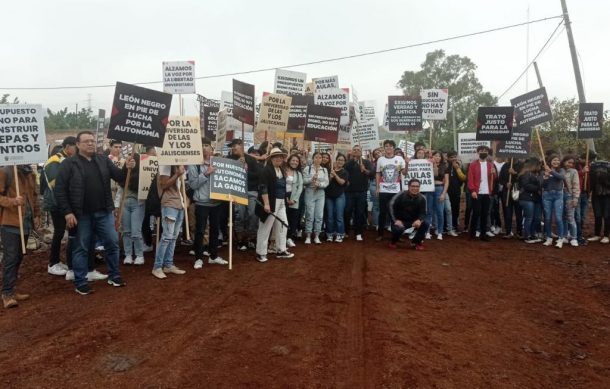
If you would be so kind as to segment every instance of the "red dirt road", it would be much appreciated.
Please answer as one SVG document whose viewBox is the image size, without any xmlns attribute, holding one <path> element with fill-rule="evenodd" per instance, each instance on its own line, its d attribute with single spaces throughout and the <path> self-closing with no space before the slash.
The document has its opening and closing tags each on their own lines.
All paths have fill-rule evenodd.
<svg viewBox="0 0 610 389">
<path fill-rule="evenodd" d="M 151 275 L 150 254 L 144 267 L 122 267 L 127 288 L 112 288 L 98 281 L 93 296 L 77 296 L 65 280 L 46 274 L 45 254 L 28 257 L 21 271 L 20 289 L 33 295 L 17 309 L 0 311 L 0 388 L 63 387 L 116 387 L 175 388 L 197 387 L 392 388 L 425 387 L 452 388 L 489 387 L 610 388 L 610 246 L 595 244 L 582 248 L 547 248 L 498 239 L 491 243 L 469 242 L 463 237 L 426 242 L 426 252 L 416 252 L 404 247 L 392 251 L 369 235 L 367 242 L 325 243 L 319 247 L 298 246 L 294 260 L 271 260 L 263 265 L 252 260 L 253 254 L 235 253 L 234 270 L 209 265 L 195 272 L 184 247 L 177 257 L 177 264 L 187 270 L 187 275 L 158 280 Z"/>
</svg>

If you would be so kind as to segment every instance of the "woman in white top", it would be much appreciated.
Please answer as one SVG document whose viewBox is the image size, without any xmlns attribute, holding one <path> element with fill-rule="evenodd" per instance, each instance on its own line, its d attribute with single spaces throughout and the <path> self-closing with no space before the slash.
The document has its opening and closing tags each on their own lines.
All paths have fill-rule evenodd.
<svg viewBox="0 0 610 389">
<path fill-rule="evenodd" d="M 300 157 L 294 153 L 287 159 L 286 178 L 286 196 L 287 208 L 286 208 L 289 226 L 287 238 L 287 248 L 295 247 L 296 236 L 299 225 L 299 209 L 300 205 L 299 201 L 303 188 L 303 175 L 300 168 Z"/>
<path fill-rule="evenodd" d="M 304 169 L 303 174 L 303 180 L 305 188 L 306 223 L 305 227 L 306 237 L 305 244 L 311 244 L 311 233 L 314 232 L 314 243 L 321 244 L 319 237 L 322 227 L 325 198 L 325 194 L 324 190 L 329 184 L 328 170 L 321 166 L 322 156 L 320 152 L 315 152 L 312 157 L 312 164 Z"/>
</svg>

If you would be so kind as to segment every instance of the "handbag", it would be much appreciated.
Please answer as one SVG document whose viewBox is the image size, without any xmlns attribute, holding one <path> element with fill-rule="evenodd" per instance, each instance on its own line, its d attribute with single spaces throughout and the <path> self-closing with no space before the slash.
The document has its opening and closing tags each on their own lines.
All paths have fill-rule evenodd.
<svg viewBox="0 0 610 389">
<path fill-rule="evenodd" d="M 33 231 L 31 231 L 26 244 L 26 249 L 34 251 L 39 249 L 41 247 L 41 243 L 40 238 L 37 232 Z"/>
<path fill-rule="evenodd" d="M 519 200 L 520 193 L 520 190 L 517 184 L 518 183 L 515 183 L 512 188 L 511 191 L 511 196 L 514 202 Z"/>
</svg>

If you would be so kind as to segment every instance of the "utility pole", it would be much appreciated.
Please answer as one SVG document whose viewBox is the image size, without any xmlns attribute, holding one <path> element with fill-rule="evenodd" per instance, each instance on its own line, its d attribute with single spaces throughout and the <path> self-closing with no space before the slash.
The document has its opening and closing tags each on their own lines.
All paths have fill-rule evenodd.
<svg viewBox="0 0 610 389">
<path fill-rule="evenodd" d="M 539 86 L 539 88 L 541 88 L 543 87 L 543 83 L 541 77 L 538 67 L 537 63 L 535 60 L 533 63 Z"/>
<path fill-rule="evenodd" d="M 87 102 L 88 106 L 88 110 L 91 111 L 92 105 L 92 100 L 90 92 L 87 96 L 88 96 Z"/>
<path fill-rule="evenodd" d="M 561 0 L 564 22 L 568 39 L 571 56 L 575 77 L 579 100 L 580 103 L 585 103 L 586 101 L 582 79 L 579 65 L 573 36 L 568 12 L 566 2 L 566 0 Z M 592 139 L 587 139 L 586 141 L 591 151 L 595 151 L 595 147 L 594 143 Z"/>
</svg>

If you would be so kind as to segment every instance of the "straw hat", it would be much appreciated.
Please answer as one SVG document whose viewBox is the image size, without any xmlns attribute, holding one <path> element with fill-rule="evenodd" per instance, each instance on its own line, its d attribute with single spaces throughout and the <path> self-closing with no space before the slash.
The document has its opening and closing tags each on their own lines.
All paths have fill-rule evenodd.
<svg viewBox="0 0 610 389">
<path fill-rule="evenodd" d="M 270 154 L 269 152 L 268 158 L 271 158 L 277 156 L 283 156 L 283 157 L 287 156 L 287 153 L 276 147 L 276 148 L 271 149 Z"/>
</svg>

